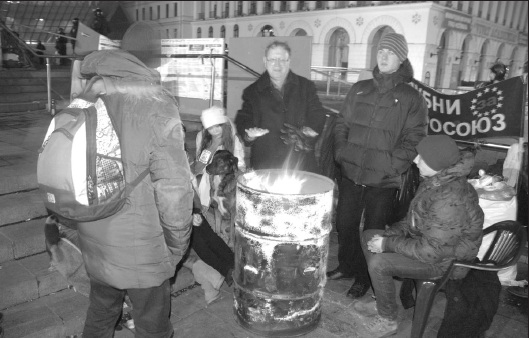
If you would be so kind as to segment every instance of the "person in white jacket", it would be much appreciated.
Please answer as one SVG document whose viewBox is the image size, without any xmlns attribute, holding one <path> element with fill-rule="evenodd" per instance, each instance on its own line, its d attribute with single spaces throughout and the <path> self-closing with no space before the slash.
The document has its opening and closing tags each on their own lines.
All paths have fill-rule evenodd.
<svg viewBox="0 0 529 338">
<path fill-rule="evenodd" d="M 201 112 L 201 119 L 203 129 L 197 134 L 196 141 L 197 148 L 196 155 L 196 159 L 193 172 L 197 179 L 197 185 L 196 189 L 202 206 L 203 215 L 212 227 L 215 232 L 233 249 L 231 237 L 233 230 L 234 216 L 229 220 L 223 219 L 218 207 L 212 206 L 211 189 L 211 176 L 206 173 L 206 167 L 211 161 L 216 151 L 221 150 L 229 150 L 238 160 L 238 168 L 241 172 L 246 170 L 243 145 L 232 122 L 226 115 L 225 110 L 221 107 L 213 106 Z M 213 179 L 220 179 L 216 177 Z"/>
</svg>

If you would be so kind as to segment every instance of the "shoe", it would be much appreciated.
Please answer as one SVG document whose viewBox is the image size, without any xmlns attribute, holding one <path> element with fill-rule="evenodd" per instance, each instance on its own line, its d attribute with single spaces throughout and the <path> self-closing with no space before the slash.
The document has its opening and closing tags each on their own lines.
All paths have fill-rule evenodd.
<svg viewBox="0 0 529 338">
<path fill-rule="evenodd" d="M 524 298 L 528 298 L 528 286 L 526 285 L 522 287 L 520 286 L 511 286 L 507 288 L 507 291 L 512 294 L 519 297 Z"/>
<path fill-rule="evenodd" d="M 347 293 L 347 297 L 350 297 L 354 299 L 358 298 L 363 297 L 370 288 L 370 286 L 369 282 L 364 282 L 360 280 L 355 280 L 355 281 Z"/>
<path fill-rule="evenodd" d="M 3 328 L 0 327 L 0 338 L 3 338 L 4 337 L 4 333 Z"/>
<path fill-rule="evenodd" d="M 352 275 L 348 275 L 342 272 L 341 272 L 338 268 L 331 271 L 328 271 L 326 274 L 327 278 L 331 280 L 349 279 L 353 279 L 355 277 Z"/>
<path fill-rule="evenodd" d="M 364 301 L 354 301 L 353 306 L 354 310 L 364 316 L 370 316 L 377 315 L 378 313 L 376 305 L 376 300 L 370 300 L 366 302 Z"/>
<path fill-rule="evenodd" d="M 387 337 L 391 336 L 397 333 L 398 327 L 398 322 L 395 320 L 390 320 L 381 316 L 377 314 L 377 315 L 372 318 L 368 318 L 364 323 L 364 325 L 368 331 L 378 338 Z"/>
</svg>

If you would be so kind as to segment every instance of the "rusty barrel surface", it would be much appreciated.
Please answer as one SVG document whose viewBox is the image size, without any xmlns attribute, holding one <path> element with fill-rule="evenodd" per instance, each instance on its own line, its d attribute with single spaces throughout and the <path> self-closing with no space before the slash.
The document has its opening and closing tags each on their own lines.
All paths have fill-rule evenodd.
<svg viewBox="0 0 529 338">
<path fill-rule="evenodd" d="M 321 315 L 321 302 L 326 279 L 327 262 L 331 221 L 334 182 L 326 177 L 308 172 L 294 171 L 295 175 L 304 180 L 298 193 L 279 193 L 266 191 L 261 183 L 263 177 L 269 177 L 271 182 L 285 174 L 283 170 L 257 170 L 240 176 L 237 185 L 237 212 L 235 228 L 234 314 L 239 325 L 252 332 L 266 336 L 297 336 L 312 331 L 318 325 Z"/>
</svg>

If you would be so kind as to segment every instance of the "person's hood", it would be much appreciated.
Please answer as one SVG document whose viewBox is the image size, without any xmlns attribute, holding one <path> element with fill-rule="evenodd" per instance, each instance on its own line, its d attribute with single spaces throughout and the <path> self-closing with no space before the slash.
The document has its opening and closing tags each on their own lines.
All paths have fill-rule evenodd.
<svg viewBox="0 0 529 338">
<path fill-rule="evenodd" d="M 114 78 L 118 80 L 128 80 L 143 81 L 156 84 L 160 83 L 160 75 L 156 70 L 149 68 L 135 56 L 128 52 L 123 50 L 102 50 L 89 53 L 84 59 L 81 66 L 81 74 L 83 77 L 90 78 L 96 75 Z"/>
</svg>

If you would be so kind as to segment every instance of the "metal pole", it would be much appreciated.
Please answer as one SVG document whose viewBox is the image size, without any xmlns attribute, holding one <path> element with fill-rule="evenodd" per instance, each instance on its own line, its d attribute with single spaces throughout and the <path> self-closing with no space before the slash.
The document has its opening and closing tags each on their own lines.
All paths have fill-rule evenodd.
<svg viewBox="0 0 529 338">
<path fill-rule="evenodd" d="M 48 107 L 48 111 L 51 115 L 52 106 L 51 105 L 51 69 L 50 58 L 48 57 L 46 57 L 46 61 L 47 77 L 47 91 Z"/>
<path fill-rule="evenodd" d="M 329 95 L 330 87 L 331 77 L 330 79 L 331 73 L 331 71 L 329 71 L 327 75 L 327 90 L 326 92 L 327 96 Z"/>
<path fill-rule="evenodd" d="M 211 73 L 211 82 L 210 91 L 211 89 L 210 96 L 210 105 L 208 106 L 212 107 L 213 105 L 214 99 L 215 81 L 215 59 L 213 59 L 212 54 L 212 48 L 210 51 L 210 60 L 212 68 Z"/>
</svg>

